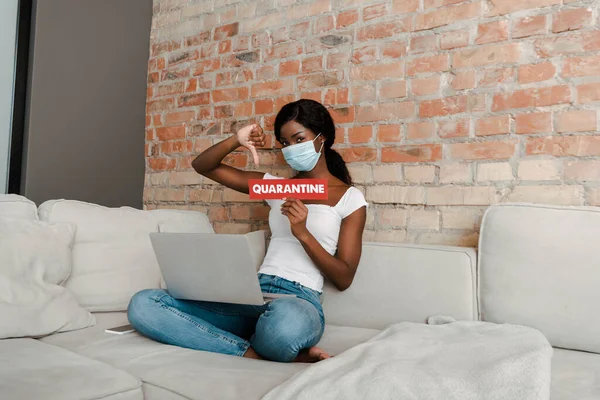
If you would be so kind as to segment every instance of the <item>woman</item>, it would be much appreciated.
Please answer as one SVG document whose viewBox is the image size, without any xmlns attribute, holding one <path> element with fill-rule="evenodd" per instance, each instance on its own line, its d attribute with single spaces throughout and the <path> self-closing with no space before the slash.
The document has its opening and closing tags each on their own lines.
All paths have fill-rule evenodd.
<svg viewBox="0 0 600 400">
<path fill-rule="evenodd" d="M 331 148 L 335 139 L 335 125 L 324 105 L 310 100 L 301 100 L 284 106 L 275 119 L 275 137 L 281 144 L 284 157 L 290 166 L 299 173 L 294 177 L 328 179 L 329 197 L 326 201 L 303 202 L 296 199 L 268 200 L 271 209 L 269 219 L 272 237 L 265 259 L 259 271 L 262 292 L 292 294 L 296 296 L 276 299 L 263 306 L 255 306 L 176 300 L 163 290 L 144 290 L 132 298 L 128 311 L 129 320 L 136 330 L 148 337 L 161 342 L 188 348 L 240 356 L 284 362 L 296 361 L 315 362 L 330 356 L 316 346 L 324 331 L 324 317 L 320 299 L 324 276 L 340 290 L 346 290 L 352 282 L 360 259 L 367 204 L 361 192 L 352 186 L 351 177 L 341 156 Z M 230 188 L 245 193 L 249 192 L 248 179 L 279 179 L 273 175 L 252 171 L 243 171 L 223 164 L 222 160 L 241 145 L 251 150 L 257 163 L 256 147 L 265 146 L 265 136 L 260 126 L 252 125 L 241 129 L 237 134 L 207 149 L 194 160 L 193 167 L 199 173 Z"/>
</svg>

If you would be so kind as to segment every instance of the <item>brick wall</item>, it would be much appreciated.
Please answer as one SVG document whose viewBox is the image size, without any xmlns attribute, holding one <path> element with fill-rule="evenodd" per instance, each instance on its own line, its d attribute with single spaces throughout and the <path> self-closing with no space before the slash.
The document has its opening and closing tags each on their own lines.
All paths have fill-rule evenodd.
<svg viewBox="0 0 600 400">
<path fill-rule="evenodd" d="M 189 164 L 196 154 L 248 122 L 259 122 L 271 133 L 276 112 L 285 103 L 304 96 L 326 103 L 339 127 L 338 149 L 349 163 L 355 181 L 371 202 L 365 240 L 475 245 L 482 213 L 490 204 L 511 201 L 600 206 L 600 136 L 597 125 L 600 102 L 600 5 L 599 1 L 545 0 L 389 0 L 369 1 L 347 0 L 216 0 L 212 1 L 155 0 L 149 73 L 146 140 L 147 172 L 144 199 L 147 208 L 180 208 L 207 211 L 219 232 L 243 232 L 266 227 L 267 207 L 195 175 Z M 271 136 L 270 149 L 260 151 L 261 170 L 281 175 L 290 174 Z M 246 152 L 237 152 L 226 159 L 233 166 L 254 168 Z"/>
</svg>

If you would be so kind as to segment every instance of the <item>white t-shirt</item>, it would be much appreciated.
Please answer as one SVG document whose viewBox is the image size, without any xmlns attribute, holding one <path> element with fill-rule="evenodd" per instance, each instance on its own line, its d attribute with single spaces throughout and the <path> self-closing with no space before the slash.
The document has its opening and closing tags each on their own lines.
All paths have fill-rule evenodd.
<svg viewBox="0 0 600 400">
<path fill-rule="evenodd" d="M 324 279 L 321 273 L 299 242 L 291 232 L 289 220 L 280 210 L 283 200 L 266 200 L 271 209 L 269 215 L 269 223 L 272 235 L 269 247 L 259 273 L 278 276 L 285 279 L 299 283 L 304 286 L 317 291 L 322 292 Z M 369 206 L 361 191 L 354 187 L 350 187 L 336 205 L 332 207 L 324 204 L 305 204 L 309 211 L 306 224 L 307 228 L 327 252 L 332 255 L 336 253 L 342 219 L 364 206 Z M 283 179 L 268 173 L 264 175 L 264 179 Z"/>
</svg>

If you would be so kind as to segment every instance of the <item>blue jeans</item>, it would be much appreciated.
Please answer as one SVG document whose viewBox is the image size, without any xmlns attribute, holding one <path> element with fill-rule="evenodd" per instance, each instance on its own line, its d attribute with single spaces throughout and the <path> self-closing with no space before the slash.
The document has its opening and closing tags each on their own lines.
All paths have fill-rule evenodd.
<svg viewBox="0 0 600 400">
<path fill-rule="evenodd" d="M 166 290 L 150 289 L 142 291 L 133 296 L 128 308 L 128 318 L 133 327 L 142 334 L 158 342 L 188 348 L 231 355 L 243 356 L 250 346 L 262 357 L 269 360 L 283 362 L 292 362 L 301 350 L 312 347 L 318 343 L 324 331 L 324 316 L 319 293 L 294 282 L 275 276 L 258 274 L 262 292 L 292 294 L 297 297 L 278 298 L 262 306 L 243 305 L 197 301 L 178 300 L 170 296 Z"/>
</svg>

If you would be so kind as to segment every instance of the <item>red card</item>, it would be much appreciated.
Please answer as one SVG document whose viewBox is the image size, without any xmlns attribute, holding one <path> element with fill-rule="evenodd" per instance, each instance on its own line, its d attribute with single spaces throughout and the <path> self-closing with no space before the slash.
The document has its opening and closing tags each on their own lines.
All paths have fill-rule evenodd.
<svg viewBox="0 0 600 400">
<path fill-rule="evenodd" d="M 311 200 L 324 200 L 328 199 L 328 181 L 325 179 L 252 179 L 248 181 L 249 187 L 249 193 L 250 199 L 276 199 L 291 198 Z"/>
</svg>

